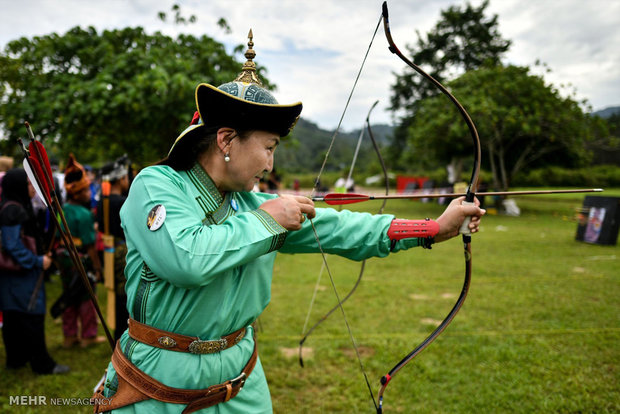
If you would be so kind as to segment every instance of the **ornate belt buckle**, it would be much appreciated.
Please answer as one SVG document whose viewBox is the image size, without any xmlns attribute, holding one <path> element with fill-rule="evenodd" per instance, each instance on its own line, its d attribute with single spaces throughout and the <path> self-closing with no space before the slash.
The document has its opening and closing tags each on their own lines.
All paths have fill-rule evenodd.
<svg viewBox="0 0 620 414">
<path fill-rule="evenodd" d="M 198 339 L 190 343 L 188 349 L 190 353 L 197 354 L 208 354 L 220 352 L 222 350 L 226 349 L 228 343 L 226 339 L 212 340 L 208 340 L 206 341 Z"/>
<path fill-rule="evenodd" d="M 176 346 L 177 344 L 177 342 L 172 338 L 168 336 L 163 336 L 159 338 L 158 339 L 159 344 L 166 348 L 172 348 Z"/>
</svg>

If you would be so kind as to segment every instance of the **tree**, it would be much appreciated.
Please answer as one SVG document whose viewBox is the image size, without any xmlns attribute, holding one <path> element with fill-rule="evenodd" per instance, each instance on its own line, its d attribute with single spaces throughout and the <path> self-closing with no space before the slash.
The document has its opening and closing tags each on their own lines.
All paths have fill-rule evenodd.
<svg viewBox="0 0 620 414">
<path fill-rule="evenodd" d="M 580 104 L 571 97 L 562 98 L 553 86 L 545 84 L 543 78 L 529 73 L 529 68 L 512 66 L 491 66 L 468 72 L 448 84 L 450 89 L 466 108 L 476 123 L 483 149 L 483 163 L 493 174 L 493 187 L 507 191 L 513 176 L 520 171 L 532 167 L 552 165 L 567 167 L 584 166 L 588 161 L 591 154 L 584 149 L 586 143 L 599 135 L 599 123 L 582 111 Z M 464 122 L 451 103 L 443 95 L 420 100 L 416 117 L 409 129 L 409 144 L 415 151 L 409 157 L 422 153 L 446 165 L 455 157 L 462 158 L 472 153 L 468 130 Z"/>
<path fill-rule="evenodd" d="M 601 129 L 603 133 L 599 134 L 595 139 L 588 143 L 587 148 L 594 153 L 593 162 L 598 165 L 613 165 L 620 166 L 620 111 L 610 115 L 605 119 L 595 115 L 594 121 L 602 124 Z"/>
<path fill-rule="evenodd" d="M 180 6 L 175 3 L 171 8 L 171 10 L 174 14 L 174 23 L 178 25 L 186 25 L 190 23 L 195 23 L 197 19 L 195 15 L 191 15 L 187 18 L 182 15 Z M 167 14 L 162 11 L 158 12 L 158 16 L 161 21 L 165 22 L 167 18 Z M 224 20 L 225 19 L 220 19 L 220 21 Z"/>
<path fill-rule="evenodd" d="M 477 69 L 483 65 L 490 66 L 500 64 L 502 55 L 509 49 L 511 42 L 502 38 L 498 31 L 497 14 L 487 19 L 485 12 L 489 2 L 485 0 L 478 8 L 468 3 L 464 9 L 454 5 L 442 11 L 440 19 L 432 30 L 427 33 L 424 39 L 417 30 L 417 46 L 406 45 L 406 49 L 412 56 L 412 61 L 420 66 L 441 83 L 467 71 Z M 402 154 L 402 148 L 406 140 L 407 127 L 412 121 L 417 111 L 419 101 L 425 98 L 437 95 L 439 91 L 407 66 L 402 74 L 396 75 L 396 81 L 392 86 L 391 109 L 395 111 L 402 110 L 404 114 L 395 133 L 391 154 L 392 162 L 398 163 Z M 407 168 L 401 161 L 400 166 Z"/>
<path fill-rule="evenodd" d="M 175 39 L 160 33 L 148 34 L 140 27 L 98 32 L 93 27 L 83 28 L 75 27 L 62 36 L 55 33 L 31 39 L 21 38 L 9 43 L 0 57 L 0 124 L 7 139 L 0 141 L 0 150 L 7 154 L 17 155 L 16 138 L 25 136 L 23 121 L 29 121 L 37 134 L 53 142 L 52 146 L 63 156 L 72 150 L 85 162 L 102 161 L 126 153 L 137 163 L 148 163 L 163 157 L 178 134 L 188 125 L 195 110 L 194 91 L 199 81 L 217 85 L 230 81 L 240 72 L 241 64 L 227 54 L 223 45 L 207 36 L 196 37 L 182 33 Z M 263 77 L 265 84 L 270 87 L 269 82 Z"/>
</svg>

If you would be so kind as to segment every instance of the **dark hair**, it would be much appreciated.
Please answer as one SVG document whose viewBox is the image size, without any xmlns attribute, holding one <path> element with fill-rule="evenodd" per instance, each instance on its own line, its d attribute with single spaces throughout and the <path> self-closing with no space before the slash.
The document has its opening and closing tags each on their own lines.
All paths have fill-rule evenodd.
<svg viewBox="0 0 620 414">
<path fill-rule="evenodd" d="M 37 246 L 40 247 L 40 241 L 39 239 L 40 233 L 37 229 L 35 217 L 28 189 L 28 180 L 26 172 L 20 168 L 15 168 L 6 172 L 2 179 L 1 188 L 2 186 L 2 201 L 0 204 L 3 208 L 7 202 L 11 201 L 19 203 L 24 209 L 11 209 L 7 207 L 3 212 L 1 218 L 2 225 L 12 225 L 19 223 L 23 225 L 25 233 L 37 239 Z M 23 212 L 25 210 L 27 216 L 22 216 Z"/>
<path fill-rule="evenodd" d="M 178 171 L 182 171 L 191 169 L 197 161 L 200 156 L 215 145 L 217 137 L 217 132 L 222 126 L 207 128 L 199 128 L 200 132 L 196 131 L 193 136 L 187 136 L 180 140 L 175 146 L 174 152 L 169 156 L 159 161 L 154 165 L 167 165 Z M 242 140 L 249 138 L 253 130 L 235 130 L 235 136 Z"/>
<path fill-rule="evenodd" d="M 24 169 L 20 168 L 13 168 L 5 173 L 2 179 L 1 188 L 2 186 L 2 202 L 11 200 L 19 203 L 26 208 L 31 205 L 31 201 L 28 190 L 28 178 Z"/>
</svg>

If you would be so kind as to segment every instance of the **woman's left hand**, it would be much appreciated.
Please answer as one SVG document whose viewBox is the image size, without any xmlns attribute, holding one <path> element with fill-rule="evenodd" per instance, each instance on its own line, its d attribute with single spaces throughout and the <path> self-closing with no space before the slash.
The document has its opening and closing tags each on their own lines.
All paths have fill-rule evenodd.
<svg viewBox="0 0 620 414">
<path fill-rule="evenodd" d="M 481 218 L 487 211 L 479 207 L 480 202 L 476 197 L 475 201 L 475 205 L 463 205 L 462 203 L 466 198 L 462 196 L 453 200 L 448 206 L 441 216 L 436 220 L 440 227 L 438 234 L 435 237 L 435 241 L 439 242 L 447 240 L 458 235 L 460 227 L 466 217 L 471 217 L 471 221 L 468 226 L 472 233 L 478 232 Z"/>
</svg>

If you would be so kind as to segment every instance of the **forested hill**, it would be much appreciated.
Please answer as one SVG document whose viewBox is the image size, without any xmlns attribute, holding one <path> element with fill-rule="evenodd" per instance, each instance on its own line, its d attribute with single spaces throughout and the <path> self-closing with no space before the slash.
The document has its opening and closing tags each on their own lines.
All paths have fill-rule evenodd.
<svg viewBox="0 0 620 414">
<path fill-rule="evenodd" d="M 620 106 L 615 106 L 613 107 L 608 107 L 601 110 L 596 111 L 591 114 L 598 116 L 602 118 L 608 118 L 613 115 L 618 114 L 620 113 Z"/>
<path fill-rule="evenodd" d="M 295 128 L 292 135 L 282 142 L 275 155 L 275 165 L 278 170 L 289 172 L 318 172 L 322 163 L 334 132 L 333 130 L 323 130 L 311 121 L 300 119 Z M 326 170 L 331 171 L 340 170 L 348 172 L 351 164 L 355 149 L 360 133 L 360 129 L 352 131 L 340 131 L 337 136 L 326 166 Z M 356 164 L 356 170 L 366 163 L 375 162 L 377 158 L 374 151 L 366 129 Z M 381 148 L 386 147 L 390 141 L 393 128 L 384 124 L 372 125 L 373 135 Z"/>
</svg>

